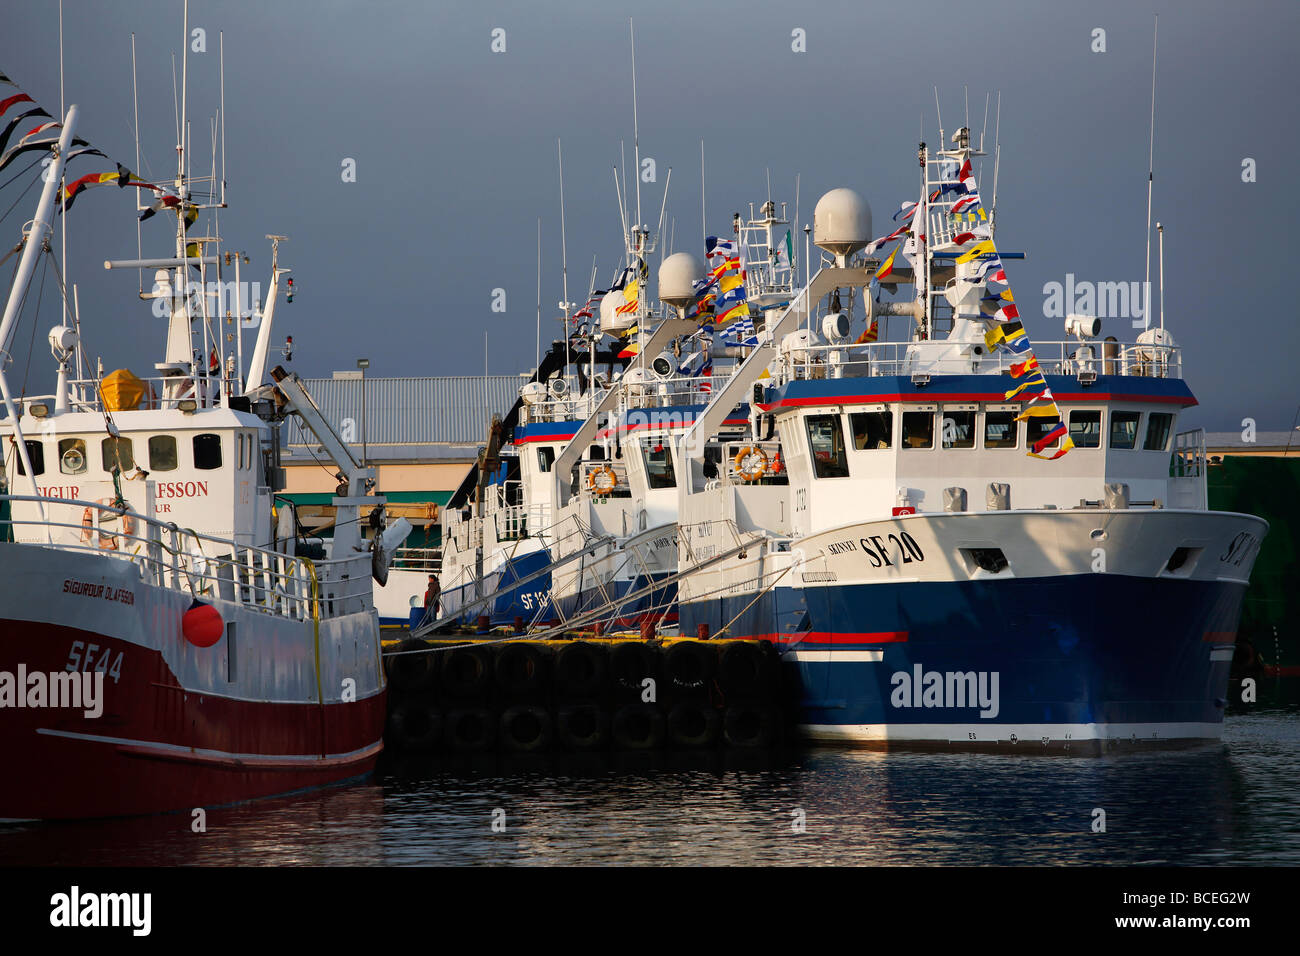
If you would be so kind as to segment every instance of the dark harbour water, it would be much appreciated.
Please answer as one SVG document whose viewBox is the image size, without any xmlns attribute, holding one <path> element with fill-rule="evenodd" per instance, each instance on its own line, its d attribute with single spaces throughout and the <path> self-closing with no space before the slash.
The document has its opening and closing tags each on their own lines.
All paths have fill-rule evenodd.
<svg viewBox="0 0 1300 956">
<path fill-rule="evenodd" d="M 1139 753 L 1100 758 L 862 752 L 819 748 L 777 758 L 664 757 L 648 763 L 606 758 L 584 763 L 551 759 L 529 764 L 492 759 L 454 770 L 409 767 L 365 783 L 209 812 L 207 833 L 191 833 L 189 814 L 109 821 L 0 827 L 0 864 L 11 865 L 640 865 L 1057 865 L 1070 863 L 1136 865 L 1300 865 L 1300 708 L 1290 707 L 1227 717 L 1223 744 L 1183 751 Z M 1106 833 L 1093 833 L 1094 807 L 1105 811 Z M 505 832 L 493 832 L 493 813 L 505 811 Z M 806 830 L 794 832 L 795 810 L 802 811 Z"/>
</svg>

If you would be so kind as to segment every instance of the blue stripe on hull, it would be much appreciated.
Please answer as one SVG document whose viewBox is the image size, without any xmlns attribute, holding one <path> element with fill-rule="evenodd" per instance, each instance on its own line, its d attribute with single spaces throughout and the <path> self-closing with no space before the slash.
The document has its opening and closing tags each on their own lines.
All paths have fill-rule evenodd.
<svg viewBox="0 0 1300 956">
<path fill-rule="evenodd" d="M 777 626 L 774 614 L 781 607 L 787 626 L 797 611 L 796 590 L 770 592 L 726 636 L 772 636 L 775 631 L 788 649 L 880 650 L 880 661 L 796 661 L 801 687 L 800 723 L 806 725 L 854 725 L 1015 724 L 1221 724 L 1231 657 L 1205 636 L 1235 632 L 1245 588 L 1242 584 L 1093 574 L 1040 579 L 831 586 L 803 589 L 808 615 L 802 627 Z M 997 716 L 980 717 L 981 707 L 955 707 L 956 696 L 932 689 L 928 707 L 924 697 L 926 674 L 998 673 Z M 754 597 L 735 594 L 721 601 L 681 606 L 682 633 L 692 633 L 698 621 L 727 621 Z M 878 642 L 852 636 L 906 631 L 906 641 Z M 919 664 L 922 688 L 913 687 Z"/>
</svg>

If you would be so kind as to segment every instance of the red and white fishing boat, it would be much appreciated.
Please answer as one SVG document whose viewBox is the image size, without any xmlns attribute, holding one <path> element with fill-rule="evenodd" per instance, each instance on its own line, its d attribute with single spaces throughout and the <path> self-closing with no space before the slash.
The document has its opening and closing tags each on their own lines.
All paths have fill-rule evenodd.
<svg viewBox="0 0 1300 956">
<path fill-rule="evenodd" d="M 275 304 L 293 287 L 273 254 L 271 283 L 246 375 L 242 364 L 241 316 L 215 310 L 211 282 L 222 283 L 219 236 L 187 236 L 187 213 L 219 204 L 220 182 L 188 179 L 181 162 L 175 182 L 157 194 L 174 192 L 175 255 L 171 258 L 109 262 L 106 267 L 156 270 L 152 293 L 156 314 L 169 317 L 166 349 L 149 376 L 81 376 L 80 322 L 67 320 L 48 334 L 58 373 L 54 394 L 15 398 L 1 371 L 5 494 L 0 495 L 0 749 L 4 762 L 0 820 L 129 815 L 223 805 L 347 780 L 371 773 L 382 747 L 386 689 L 371 578 L 384 576 L 387 556 L 409 529 L 404 519 L 385 530 L 384 498 L 373 496 L 373 470 L 360 465 L 319 413 L 295 374 L 268 368 Z M 289 413 L 300 415 L 339 470 L 338 522 L 331 542 L 306 542 L 291 503 L 275 496 L 284 483 L 279 458 L 281 424 Z M 73 140 L 78 108 L 68 109 L 5 310 L 0 341 L 7 357 L 27 286 L 48 238 L 64 159 Z"/>
</svg>

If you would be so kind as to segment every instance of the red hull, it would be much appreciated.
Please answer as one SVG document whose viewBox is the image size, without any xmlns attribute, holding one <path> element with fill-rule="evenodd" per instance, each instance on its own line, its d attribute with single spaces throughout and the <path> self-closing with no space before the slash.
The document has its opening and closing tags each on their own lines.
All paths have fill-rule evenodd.
<svg viewBox="0 0 1300 956">
<path fill-rule="evenodd" d="M 102 716 L 88 719 L 81 709 L 0 708 L 0 750 L 6 763 L 5 784 L 0 790 L 0 819 L 59 819 L 133 815 L 225 805 L 343 781 L 371 773 L 381 750 L 385 710 L 385 692 L 347 703 L 289 703 L 240 700 L 182 689 L 159 653 L 139 645 L 74 628 L 12 620 L 0 622 L 0 671 L 16 674 L 20 663 L 30 672 L 64 672 L 73 641 L 98 645 L 97 659 L 124 657 L 118 680 L 105 677 Z"/>
</svg>

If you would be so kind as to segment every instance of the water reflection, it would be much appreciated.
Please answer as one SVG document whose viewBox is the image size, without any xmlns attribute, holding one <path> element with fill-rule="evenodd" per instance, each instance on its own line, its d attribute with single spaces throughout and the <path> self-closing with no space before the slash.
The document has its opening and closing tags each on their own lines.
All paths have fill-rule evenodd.
<svg viewBox="0 0 1300 956">
<path fill-rule="evenodd" d="M 478 864 L 982 865 L 1300 863 L 1300 724 L 1291 710 L 1229 718 L 1223 744 L 1192 750 L 1090 758 L 892 753 L 818 749 L 783 756 L 698 754 L 508 759 L 488 757 L 440 766 L 409 764 L 391 767 L 375 782 L 209 812 L 206 833 L 193 833 L 190 815 L 0 828 L 0 864 L 393 865 Z M 1093 832 L 1094 809 L 1105 812 L 1105 832 Z"/>
</svg>

